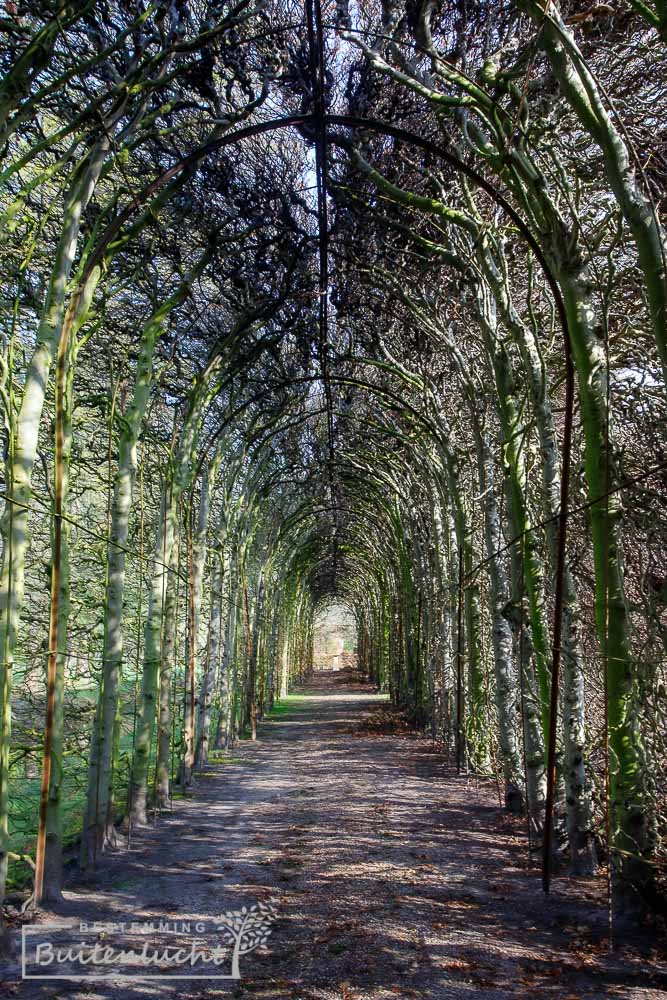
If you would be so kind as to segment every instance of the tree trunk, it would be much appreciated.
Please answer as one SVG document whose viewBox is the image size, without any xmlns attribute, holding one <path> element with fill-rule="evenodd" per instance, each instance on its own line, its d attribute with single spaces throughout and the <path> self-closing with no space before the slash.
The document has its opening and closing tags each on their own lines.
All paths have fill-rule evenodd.
<svg viewBox="0 0 667 1000">
<path fill-rule="evenodd" d="M 106 822 L 111 806 L 111 777 L 114 769 L 113 750 L 114 721 L 117 714 L 123 654 L 123 636 L 122 627 L 125 584 L 126 553 L 137 466 L 137 447 L 150 396 L 153 374 L 153 362 L 156 343 L 164 331 L 169 314 L 187 297 L 190 282 L 203 268 L 208 258 L 204 258 L 169 299 L 155 310 L 143 329 L 139 347 L 133 395 L 121 425 L 118 449 L 118 465 L 114 481 L 107 559 L 107 583 L 103 616 L 104 634 L 101 677 L 90 749 L 86 805 L 82 839 L 81 860 L 84 867 L 94 866 L 97 854 L 110 845 L 112 830 Z"/>
<path fill-rule="evenodd" d="M 10 498 L 0 523 L 3 546 L 0 573 L 0 690 L 2 697 L 0 712 L 0 898 L 4 898 L 7 873 L 9 831 L 8 826 L 8 793 L 11 716 L 12 674 L 17 635 L 24 599 L 25 560 L 29 542 L 29 515 L 32 477 L 37 450 L 40 423 L 51 369 L 57 348 L 63 322 L 68 283 L 77 249 L 83 212 L 93 193 L 109 147 L 108 139 L 104 139 L 94 148 L 86 162 L 78 167 L 65 206 L 65 217 L 38 331 L 36 345 L 25 377 L 21 402 L 9 452 L 10 460 L 7 476 Z"/>
<path fill-rule="evenodd" d="M 179 545 L 177 540 L 173 547 L 170 560 L 165 609 L 162 645 L 161 668 L 159 674 L 159 690 L 156 777 L 156 805 L 158 809 L 168 809 L 171 799 L 171 732 L 172 720 L 171 701 L 172 681 L 176 665 L 178 642 L 179 566 Z"/>
<path fill-rule="evenodd" d="M 154 735 L 165 606 L 170 557 L 177 538 L 178 528 L 177 510 L 180 498 L 190 485 L 193 476 L 197 435 L 207 397 L 208 381 L 212 371 L 211 366 L 197 381 L 191 393 L 183 419 L 176 452 L 172 459 L 163 489 L 159 525 L 150 571 L 149 598 L 144 633 L 144 655 L 141 690 L 137 710 L 136 735 L 130 785 L 130 820 L 133 825 L 145 825 L 147 821 L 148 774 L 149 758 Z"/>
<path fill-rule="evenodd" d="M 214 552 L 211 576 L 211 611 L 209 623 L 205 668 L 200 691 L 198 710 L 198 736 L 195 759 L 195 767 L 202 770 L 207 763 L 209 750 L 209 732 L 211 724 L 211 710 L 212 696 L 218 677 L 222 612 L 222 597 L 224 577 L 224 555 Z"/>
<path fill-rule="evenodd" d="M 511 627 L 503 612 L 510 600 L 510 585 L 505 566 L 505 559 L 501 551 L 503 547 L 503 535 L 494 484 L 495 472 L 492 454 L 484 432 L 476 420 L 474 428 L 478 442 L 478 457 L 480 473 L 480 492 L 485 498 L 485 536 L 490 586 L 495 685 L 495 701 L 498 714 L 499 741 L 504 780 L 504 796 L 506 808 L 512 813 L 522 813 L 524 806 L 521 751 L 517 738 L 518 702 L 517 679 L 513 661 L 513 643 Z"/>
<path fill-rule="evenodd" d="M 151 566 L 149 600 L 144 632 L 144 657 L 140 695 L 137 707 L 136 732 L 131 778 L 130 799 L 130 819 L 133 826 L 147 825 L 147 810 L 148 778 L 149 757 L 154 734 L 159 673 L 162 648 L 162 633 L 169 574 L 169 561 L 177 539 L 177 504 L 172 476 L 170 474 L 163 488 L 159 526 Z"/>
</svg>

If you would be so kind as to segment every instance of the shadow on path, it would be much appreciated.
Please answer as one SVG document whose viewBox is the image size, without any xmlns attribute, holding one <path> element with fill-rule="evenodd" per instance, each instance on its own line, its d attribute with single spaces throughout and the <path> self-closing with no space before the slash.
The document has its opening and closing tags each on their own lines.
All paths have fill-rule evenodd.
<svg viewBox="0 0 667 1000">
<path fill-rule="evenodd" d="M 265 950 L 243 958 L 241 983 L 142 981 L 19 983 L 16 966 L 5 975 L 2 995 L 26 997 L 118 998 L 231 996 L 309 1000 L 385 1000 L 389 998 L 548 997 L 587 1000 L 603 997 L 651 1000 L 666 996 L 658 967 L 626 948 L 610 958 L 605 943 L 604 889 L 600 879 L 556 879 L 549 901 L 542 896 L 538 871 L 529 867 L 524 834 L 500 811 L 494 785 L 451 775 L 433 743 L 411 734 L 385 735 L 372 722 L 383 701 L 368 687 L 334 674 L 317 676 L 260 726 L 258 743 L 242 742 L 226 759 L 199 776 L 193 797 L 175 803 L 173 813 L 137 837 L 131 849 L 106 858 L 93 887 L 74 883 L 66 893 L 72 920 L 210 920 L 222 912 L 274 898 L 280 915 Z"/>
</svg>

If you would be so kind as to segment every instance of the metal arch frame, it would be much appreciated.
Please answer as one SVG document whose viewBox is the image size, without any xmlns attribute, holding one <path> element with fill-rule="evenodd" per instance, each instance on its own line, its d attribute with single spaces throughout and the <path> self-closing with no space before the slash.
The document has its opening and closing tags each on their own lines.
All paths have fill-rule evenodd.
<svg viewBox="0 0 667 1000">
<path fill-rule="evenodd" d="M 336 143 L 336 137 L 327 131 L 330 126 L 355 130 L 362 129 L 387 136 L 429 153 L 473 181 L 500 207 L 515 226 L 541 266 L 556 305 L 561 327 L 566 378 L 565 416 L 561 462 L 560 502 L 555 589 L 547 764 L 547 787 L 542 866 L 543 891 L 548 894 L 550 886 L 551 840 L 556 770 L 556 726 L 559 689 L 563 604 L 575 383 L 570 333 L 566 308 L 558 283 L 537 240 L 526 223 L 504 195 L 478 171 L 451 151 L 405 129 L 380 120 L 326 113 L 321 101 L 318 113 L 287 116 L 243 127 L 199 147 L 166 170 L 134 196 L 102 233 L 84 265 L 79 282 L 70 299 L 57 350 L 57 367 L 64 364 L 75 316 L 87 282 L 96 268 L 101 265 L 109 245 L 138 210 L 171 181 L 180 177 L 211 153 L 255 136 L 291 128 L 311 130 L 320 135 L 322 143 Z M 54 565 L 59 563 L 61 541 L 59 528 L 64 512 L 62 484 L 57 477 L 54 501 Z M 56 404 L 56 446 L 59 439 L 59 408 Z M 58 594 L 52 593 L 52 614 L 57 612 Z M 320 254 L 326 241 L 326 233 L 320 233 Z"/>
</svg>

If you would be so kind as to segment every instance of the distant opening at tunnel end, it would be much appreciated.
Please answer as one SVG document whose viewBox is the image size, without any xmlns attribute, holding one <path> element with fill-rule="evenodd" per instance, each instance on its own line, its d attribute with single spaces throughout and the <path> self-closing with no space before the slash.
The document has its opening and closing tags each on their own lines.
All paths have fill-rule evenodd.
<svg viewBox="0 0 667 1000">
<path fill-rule="evenodd" d="M 334 672 L 357 667 L 358 660 L 357 649 L 357 628 L 355 620 L 350 611 L 340 604 L 332 604 L 320 609 L 315 620 L 313 634 L 313 668 L 318 671 L 330 671 Z"/>
</svg>

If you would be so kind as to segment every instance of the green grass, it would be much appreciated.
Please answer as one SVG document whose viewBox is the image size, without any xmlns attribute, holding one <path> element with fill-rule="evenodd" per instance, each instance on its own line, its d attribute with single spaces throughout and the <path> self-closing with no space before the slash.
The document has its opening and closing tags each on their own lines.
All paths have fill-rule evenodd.
<svg viewBox="0 0 667 1000">
<path fill-rule="evenodd" d="M 299 710 L 306 705 L 306 699 L 298 695 L 288 695 L 275 701 L 273 707 L 269 710 L 258 720 L 259 724 L 266 721 L 273 721 Z M 243 740 L 247 740 L 251 738 L 251 727 L 248 725 L 239 735 L 239 739 Z"/>
<path fill-rule="evenodd" d="M 303 697 L 298 695 L 288 695 L 275 701 L 271 710 L 265 714 L 265 719 L 271 719 L 278 718 L 299 709 L 300 706 L 305 707 L 307 703 Z"/>
<path fill-rule="evenodd" d="M 11 804 L 9 849 L 14 853 L 34 855 L 36 824 L 41 778 L 41 766 L 33 777 L 27 778 L 20 764 L 14 769 L 10 779 Z M 65 780 L 62 800 L 63 804 L 64 845 L 67 850 L 74 849 L 80 837 L 85 803 L 87 764 L 87 758 L 78 754 L 66 755 Z M 123 730 L 120 740 L 120 763 L 116 777 L 116 803 L 123 812 L 127 793 L 127 782 L 132 751 L 132 726 L 129 706 L 125 705 Z M 273 708 L 264 716 L 265 720 L 278 720 L 305 707 L 307 701 L 298 695 L 288 695 L 274 703 Z M 23 861 L 9 861 L 8 887 L 10 891 L 22 890 L 32 882 L 32 871 Z M 241 758 L 220 750 L 209 753 L 209 763 L 220 766 L 243 763 Z M 74 692 L 77 701 L 94 703 L 95 690 L 90 687 L 82 687 Z M 172 800 L 185 798 L 181 791 L 173 790 Z M 132 685 L 126 684 L 124 694 L 129 697 L 133 692 Z M 149 766 L 151 775 L 154 765 L 154 747 Z M 249 731 L 242 738 L 249 738 Z"/>
<path fill-rule="evenodd" d="M 208 761 L 209 763 L 226 765 L 224 764 L 234 764 L 242 762 L 241 758 L 233 756 L 227 751 L 221 750 L 209 752 Z"/>
</svg>

